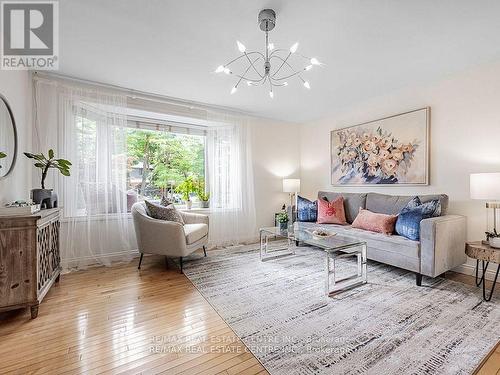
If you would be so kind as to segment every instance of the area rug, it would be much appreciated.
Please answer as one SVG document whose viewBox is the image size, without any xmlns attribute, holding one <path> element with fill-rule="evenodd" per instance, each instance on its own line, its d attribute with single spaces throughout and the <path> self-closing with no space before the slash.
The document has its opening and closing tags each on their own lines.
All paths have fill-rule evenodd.
<svg viewBox="0 0 500 375">
<path fill-rule="evenodd" d="M 478 288 L 441 278 L 424 278 L 422 287 L 416 287 L 414 273 L 375 262 L 368 263 L 368 284 L 332 297 L 325 296 L 325 253 L 320 249 L 309 247 L 298 247 L 295 255 L 264 262 L 259 260 L 258 244 L 241 247 L 212 251 L 207 258 L 197 258 L 185 263 L 184 273 L 271 374 L 470 374 L 500 339 L 500 304 L 497 298 L 490 302 L 483 302 Z M 347 259 L 338 265 L 339 269 L 352 266 Z"/>
</svg>

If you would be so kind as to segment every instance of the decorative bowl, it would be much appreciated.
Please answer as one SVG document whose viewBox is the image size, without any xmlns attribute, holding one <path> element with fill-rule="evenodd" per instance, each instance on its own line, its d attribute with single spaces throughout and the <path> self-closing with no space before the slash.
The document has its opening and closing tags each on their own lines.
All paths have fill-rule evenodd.
<svg viewBox="0 0 500 375">
<path fill-rule="evenodd" d="M 329 231 L 323 228 L 316 228 L 314 229 L 308 229 L 307 231 L 313 238 L 318 239 L 323 239 L 332 237 L 336 235 L 338 233 Z"/>
</svg>

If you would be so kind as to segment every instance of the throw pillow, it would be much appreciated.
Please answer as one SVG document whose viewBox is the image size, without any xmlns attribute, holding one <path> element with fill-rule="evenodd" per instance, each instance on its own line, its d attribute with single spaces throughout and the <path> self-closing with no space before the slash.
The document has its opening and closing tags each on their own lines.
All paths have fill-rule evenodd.
<svg viewBox="0 0 500 375">
<path fill-rule="evenodd" d="M 391 215 L 376 213 L 370 211 L 362 208 L 360 208 L 357 216 L 352 224 L 352 227 L 385 234 L 386 235 L 391 235 L 394 231 L 396 221 L 398 217 L 397 215 Z"/>
<path fill-rule="evenodd" d="M 324 199 L 318 199 L 317 204 L 318 208 L 317 223 L 320 224 L 336 224 L 345 225 L 347 224 L 346 219 L 344 207 L 344 201 L 342 196 L 340 196 L 333 200 L 334 201 L 329 202 Z"/>
<path fill-rule="evenodd" d="M 183 220 L 182 216 L 172 203 L 167 206 L 163 206 L 159 204 L 148 201 L 145 201 L 147 214 L 151 217 L 155 219 L 177 222 L 184 224 L 184 220 Z"/>
<path fill-rule="evenodd" d="M 175 203 L 172 201 L 164 195 L 163 195 L 161 200 L 160 205 L 165 206 L 165 207 L 169 205 Z"/>
<path fill-rule="evenodd" d="M 425 219 L 432 217 L 439 216 L 441 212 L 441 205 L 438 199 L 427 202 L 422 204 L 418 197 L 414 197 L 402 210 L 399 215 L 397 220 L 395 229 L 398 234 L 412 240 L 416 241 L 420 240 L 420 222 Z"/>
<path fill-rule="evenodd" d="M 314 202 L 300 196 L 297 197 L 297 220 L 301 222 L 317 222 L 317 201 Z"/>
</svg>

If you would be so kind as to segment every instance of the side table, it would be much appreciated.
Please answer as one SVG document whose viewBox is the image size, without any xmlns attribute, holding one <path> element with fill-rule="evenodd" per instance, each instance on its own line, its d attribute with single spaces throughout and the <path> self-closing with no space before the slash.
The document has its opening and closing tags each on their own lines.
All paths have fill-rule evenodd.
<svg viewBox="0 0 500 375">
<path fill-rule="evenodd" d="M 476 259 L 476 263 L 475 278 L 476 286 L 480 286 L 482 283 L 483 295 L 483 299 L 486 301 L 490 301 L 492 297 L 494 291 L 500 268 L 500 249 L 494 248 L 479 241 L 477 242 L 470 242 L 466 243 L 466 248 L 465 253 L 470 257 Z M 485 280 L 485 276 L 488 266 L 490 262 L 495 263 L 498 265 L 489 296 L 487 296 L 486 291 Z M 481 261 L 482 269 L 482 275 L 478 282 L 478 277 L 479 261 Z"/>
</svg>

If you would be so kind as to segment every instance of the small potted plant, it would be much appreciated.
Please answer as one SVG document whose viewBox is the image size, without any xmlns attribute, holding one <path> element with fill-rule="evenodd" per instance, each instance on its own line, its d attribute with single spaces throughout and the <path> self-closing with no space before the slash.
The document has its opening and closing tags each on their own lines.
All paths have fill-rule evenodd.
<svg viewBox="0 0 500 375">
<path fill-rule="evenodd" d="M 0 159 L 2 159 L 6 157 L 7 156 L 4 152 L 0 152 Z M 2 168 L 1 164 L 0 166 L 0 170 Z"/>
<path fill-rule="evenodd" d="M 280 230 L 282 230 L 282 231 L 287 229 L 289 220 L 288 215 L 287 213 L 283 211 L 277 214 L 276 219 L 278 221 Z"/>
<path fill-rule="evenodd" d="M 68 160 L 62 159 L 56 159 L 55 157 L 54 150 L 50 149 L 47 157 L 42 153 L 36 154 L 25 152 L 24 155 L 30 159 L 34 159 L 35 163 L 34 164 L 35 167 L 41 169 L 41 189 L 32 189 L 31 196 L 32 201 L 36 204 L 41 204 L 46 208 L 50 208 L 57 207 L 57 195 L 50 189 L 45 189 L 45 180 L 50 169 L 57 169 L 64 176 L 70 176 L 70 167 L 72 164 Z"/>
<path fill-rule="evenodd" d="M 175 188 L 176 192 L 181 194 L 183 200 L 186 204 L 187 208 L 190 209 L 192 208 L 192 202 L 190 198 L 191 193 L 194 193 L 196 190 L 195 184 L 192 177 L 188 177 L 180 184 Z"/>
<path fill-rule="evenodd" d="M 210 194 L 209 192 L 206 192 L 204 183 L 201 181 L 199 181 L 196 192 L 197 196 L 201 203 L 201 207 L 204 208 L 209 208 L 209 204 Z"/>
<path fill-rule="evenodd" d="M 485 232 L 487 239 L 488 242 L 490 246 L 496 248 L 500 248 L 500 234 L 498 234 L 496 230 L 495 228 L 493 232 Z"/>
</svg>

